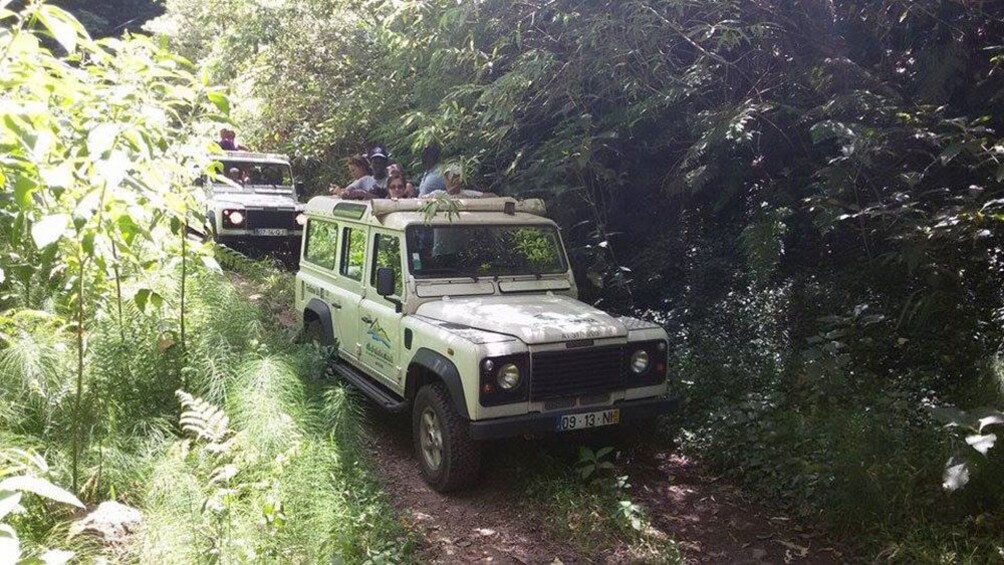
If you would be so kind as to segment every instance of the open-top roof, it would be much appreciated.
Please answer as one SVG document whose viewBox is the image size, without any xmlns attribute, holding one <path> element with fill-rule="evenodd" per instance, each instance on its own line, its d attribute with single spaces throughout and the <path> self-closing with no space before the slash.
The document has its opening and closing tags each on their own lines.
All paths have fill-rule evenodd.
<svg viewBox="0 0 1004 565">
<path fill-rule="evenodd" d="M 455 199 L 448 201 L 449 205 L 455 204 L 456 208 L 452 211 L 443 201 L 432 199 L 394 199 L 346 200 L 329 196 L 316 196 L 309 201 L 306 208 L 307 215 L 376 224 L 393 229 L 403 229 L 407 224 L 428 222 L 437 223 L 553 223 L 544 217 L 546 209 L 543 201 L 539 199 L 519 200 L 509 197 L 470 199 Z M 431 211 L 438 207 L 436 213 L 430 216 Z"/>
</svg>

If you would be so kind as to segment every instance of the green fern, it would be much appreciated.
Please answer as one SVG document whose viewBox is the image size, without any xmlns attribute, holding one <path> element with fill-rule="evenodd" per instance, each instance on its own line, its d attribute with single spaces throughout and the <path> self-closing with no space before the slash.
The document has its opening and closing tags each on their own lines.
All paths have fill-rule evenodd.
<svg viewBox="0 0 1004 565">
<path fill-rule="evenodd" d="M 183 430 L 195 436 L 196 440 L 204 441 L 211 447 L 220 447 L 230 434 L 229 425 L 230 421 L 228 416 L 219 408 L 201 399 L 179 390 L 176 394 L 183 408 L 180 418 L 180 423 Z"/>
</svg>

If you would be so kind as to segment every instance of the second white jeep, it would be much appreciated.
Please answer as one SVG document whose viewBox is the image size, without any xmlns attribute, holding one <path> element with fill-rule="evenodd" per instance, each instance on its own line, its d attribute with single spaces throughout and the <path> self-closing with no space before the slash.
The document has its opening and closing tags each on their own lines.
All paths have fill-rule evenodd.
<svg viewBox="0 0 1004 565">
<path fill-rule="evenodd" d="M 284 155 L 235 151 L 227 151 L 218 158 L 223 170 L 202 180 L 209 188 L 207 216 L 210 231 L 217 242 L 253 256 L 275 255 L 288 261 L 298 256 L 303 227 L 306 221 L 299 195 L 303 188 L 294 181 L 289 160 Z"/>
<path fill-rule="evenodd" d="M 307 334 L 320 343 L 338 345 L 337 373 L 385 409 L 411 412 L 414 444 L 425 480 L 439 492 L 464 487 L 477 477 L 481 441 L 493 438 L 594 428 L 665 414 L 678 403 L 667 382 L 668 338 L 661 326 L 632 318 L 615 317 L 577 300 L 576 285 L 556 223 L 544 217 L 542 201 L 499 198 L 454 201 L 447 212 L 430 213 L 428 208 L 442 203 L 414 200 L 347 201 L 329 197 L 315 197 L 306 206 L 307 219 L 296 283 L 296 306 Z"/>
</svg>

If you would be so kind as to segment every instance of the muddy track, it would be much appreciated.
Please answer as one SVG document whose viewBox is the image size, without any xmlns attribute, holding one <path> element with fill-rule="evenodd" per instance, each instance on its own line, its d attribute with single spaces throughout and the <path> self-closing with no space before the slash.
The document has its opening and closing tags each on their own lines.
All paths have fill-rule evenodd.
<svg viewBox="0 0 1004 565">
<path fill-rule="evenodd" d="M 525 476 L 525 466 L 517 473 L 518 454 L 525 453 L 530 463 L 542 449 L 562 454 L 573 464 L 576 447 L 589 437 L 573 436 L 532 441 L 518 439 L 487 443 L 481 478 L 476 488 L 458 494 L 442 495 L 431 490 L 420 478 L 417 460 L 412 455 L 409 417 L 389 414 L 367 404 L 366 413 L 372 441 L 370 451 L 392 503 L 419 542 L 417 559 L 422 562 L 446 563 L 473 562 L 512 563 L 611 563 L 631 560 L 623 542 L 591 555 L 582 555 L 567 540 L 557 539 L 547 526 L 549 518 L 528 497 L 522 482 L 514 477 Z M 643 506 L 652 525 L 674 540 L 687 563 L 843 563 L 842 555 L 820 535 L 747 500 L 735 488 L 704 473 L 699 465 L 687 457 L 639 445 L 619 445 L 626 455 L 617 464 L 632 475 L 632 499 Z M 620 438 L 617 442 L 631 444 L 633 440 Z"/>
</svg>

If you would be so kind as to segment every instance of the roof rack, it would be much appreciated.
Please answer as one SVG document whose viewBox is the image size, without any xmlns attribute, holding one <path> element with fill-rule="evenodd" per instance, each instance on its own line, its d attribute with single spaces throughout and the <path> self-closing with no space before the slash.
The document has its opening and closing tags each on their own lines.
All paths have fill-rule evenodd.
<svg viewBox="0 0 1004 565">
<path fill-rule="evenodd" d="M 289 160 L 287 156 L 282 154 L 245 151 L 222 151 L 223 158 L 242 160 L 251 160 L 262 161 L 266 160 L 273 161 L 280 161 L 288 164 Z M 211 154 L 215 156 L 219 154 Z"/>
<path fill-rule="evenodd" d="M 544 201 L 540 199 L 530 199 L 520 200 L 510 197 L 492 197 L 490 198 L 460 199 L 452 199 L 457 205 L 458 211 L 467 212 L 502 212 L 510 214 L 520 212 L 541 216 L 545 216 L 546 208 Z M 379 216 L 394 212 L 425 211 L 429 205 L 435 205 L 436 200 L 413 198 L 406 199 L 373 199 L 368 201 L 374 215 Z"/>
</svg>

